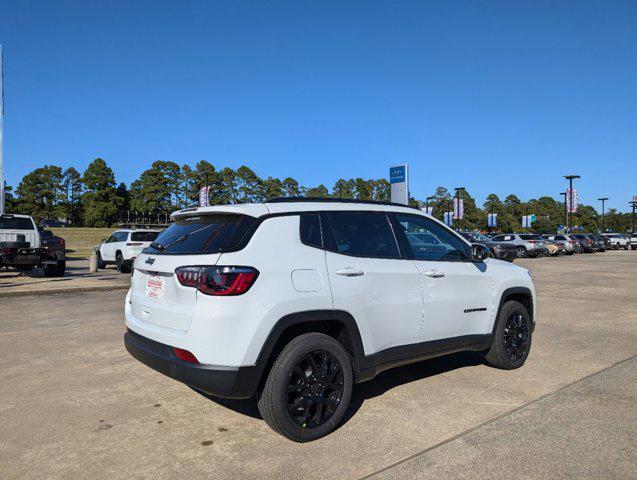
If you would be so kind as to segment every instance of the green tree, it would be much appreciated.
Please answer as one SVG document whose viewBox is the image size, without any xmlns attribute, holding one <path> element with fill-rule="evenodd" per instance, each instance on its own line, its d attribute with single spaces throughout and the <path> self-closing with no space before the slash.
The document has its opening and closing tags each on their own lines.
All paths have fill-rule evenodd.
<svg viewBox="0 0 637 480">
<path fill-rule="evenodd" d="M 137 180 L 131 184 L 130 195 L 130 206 L 132 211 L 154 213 L 174 210 L 178 206 L 180 196 L 182 175 L 180 166 L 174 162 L 160 161 L 155 161 L 150 168 L 144 171 Z"/>
<path fill-rule="evenodd" d="M 220 171 L 220 193 L 219 197 L 221 201 L 220 204 L 233 204 L 238 203 L 239 195 L 237 174 L 234 170 L 226 166 L 224 169 Z"/>
<path fill-rule="evenodd" d="M 285 194 L 283 183 L 279 178 L 269 177 L 263 181 L 263 190 L 265 199 L 275 198 L 284 196 Z"/>
<path fill-rule="evenodd" d="M 75 226 L 81 226 L 83 209 L 82 201 L 83 187 L 81 175 L 74 167 L 70 167 L 63 172 L 62 181 L 62 189 L 65 193 L 64 208 L 65 212 L 65 216 L 70 225 Z"/>
<path fill-rule="evenodd" d="M 265 195 L 263 182 L 255 172 L 246 166 L 240 166 L 236 172 L 236 186 L 238 193 L 238 203 L 249 203 L 260 202 L 264 200 Z"/>
<path fill-rule="evenodd" d="M 16 191 L 18 204 L 17 208 L 17 212 L 33 216 L 38 221 L 43 218 L 57 218 L 65 214 L 64 209 L 65 192 L 62 185 L 63 173 L 60 167 L 52 165 L 46 165 L 43 167 L 37 168 L 23 177 Z"/>
<path fill-rule="evenodd" d="M 298 181 L 290 177 L 286 177 L 282 183 L 285 196 L 291 197 L 295 197 L 301 195 L 301 190 Z"/>
<path fill-rule="evenodd" d="M 108 227 L 113 225 L 117 220 L 119 210 L 123 204 L 123 199 L 117 195 L 114 174 L 111 168 L 107 166 L 106 162 L 101 158 L 97 158 L 90 163 L 83 175 L 82 180 L 85 187 L 85 191 L 83 196 L 84 212 L 84 225 L 90 227 Z"/>
<path fill-rule="evenodd" d="M 316 187 L 311 188 L 307 188 L 305 196 L 313 198 L 325 198 L 329 196 L 329 193 L 327 187 L 326 187 L 322 184 L 321 184 Z"/>
</svg>

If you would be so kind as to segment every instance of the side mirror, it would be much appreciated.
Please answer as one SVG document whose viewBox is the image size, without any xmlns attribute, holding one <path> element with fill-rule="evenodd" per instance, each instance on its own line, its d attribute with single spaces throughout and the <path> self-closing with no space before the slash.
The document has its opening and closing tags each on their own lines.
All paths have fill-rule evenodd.
<svg viewBox="0 0 637 480">
<path fill-rule="evenodd" d="M 484 245 L 480 244 L 471 244 L 471 260 L 479 262 L 483 261 L 489 256 L 490 252 L 488 248 Z"/>
</svg>

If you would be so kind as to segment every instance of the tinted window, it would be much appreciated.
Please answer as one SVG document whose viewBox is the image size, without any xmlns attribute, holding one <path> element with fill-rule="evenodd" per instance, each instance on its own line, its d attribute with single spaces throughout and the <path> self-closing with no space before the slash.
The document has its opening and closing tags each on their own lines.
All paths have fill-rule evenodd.
<svg viewBox="0 0 637 480">
<path fill-rule="evenodd" d="M 537 234 L 521 234 L 520 237 L 521 238 L 525 240 L 542 240 L 543 238 L 541 235 Z"/>
<path fill-rule="evenodd" d="M 336 251 L 343 254 L 359 256 L 389 258 L 399 258 L 399 252 L 388 220 L 385 214 L 363 213 L 338 213 L 329 213 L 328 216 L 334 239 Z"/>
<path fill-rule="evenodd" d="M 431 220 L 424 217 L 408 215 L 396 215 L 395 217 L 404 234 L 409 246 L 410 251 L 408 257 L 420 260 L 440 260 L 444 261 L 463 260 L 467 258 L 467 252 L 468 246 L 454 234 L 442 226 Z"/>
<path fill-rule="evenodd" d="M 8 217 L 2 216 L 0 219 L 0 229 L 25 230 L 34 230 L 34 226 L 31 219 L 22 217 Z"/>
<path fill-rule="evenodd" d="M 180 219 L 158 235 L 153 244 L 144 249 L 144 253 L 155 254 L 193 254 L 216 253 L 236 247 L 247 231 L 257 219 L 244 215 L 224 215 L 212 214 L 208 215 L 192 216 Z"/>
<path fill-rule="evenodd" d="M 319 248 L 323 247 L 319 214 L 304 214 L 300 216 L 300 235 L 301 241 L 305 244 Z"/>
<path fill-rule="evenodd" d="M 151 242 L 155 240 L 158 236 L 160 232 L 133 232 L 131 235 L 131 241 L 144 242 Z"/>
<path fill-rule="evenodd" d="M 119 232 L 115 234 L 116 240 L 118 242 L 124 242 L 128 240 L 128 238 L 129 232 Z"/>
</svg>

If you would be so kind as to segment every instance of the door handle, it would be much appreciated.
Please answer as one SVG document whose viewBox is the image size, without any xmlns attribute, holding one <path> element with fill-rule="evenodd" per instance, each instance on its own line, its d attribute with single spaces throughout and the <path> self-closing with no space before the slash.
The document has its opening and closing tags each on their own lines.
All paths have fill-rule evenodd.
<svg viewBox="0 0 637 480">
<path fill-rule="evenodd" d="M 355 277 L 364 275 L 364 271 L 363 270 L 355 269 L 350 267 L 346 267 L 346 268 L 337 269 L 336 274 L 348 277 Z"/>
<path fill-rule="evenodd" d="M 441 271 L 435 270 L 426 270 L 428 271 L 424 271 L 423 274 L 429 277 L 436 278 L 440 278 L 445 276 L 445 273 Z"/>
</svg>

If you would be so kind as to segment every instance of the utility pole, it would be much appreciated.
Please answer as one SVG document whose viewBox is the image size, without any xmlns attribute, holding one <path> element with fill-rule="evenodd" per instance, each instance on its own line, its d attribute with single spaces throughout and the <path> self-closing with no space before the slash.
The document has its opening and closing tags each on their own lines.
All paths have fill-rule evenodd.
<svg viewBox="0 0 637 480">
<path fill-rule="evenodd" d="M 598 198 L 598 200 L 602 202 L 602 215 L 601 228 L 601 232 L 599 233 L 603 233 L 604 231 L 605 221 L 605 201 L 609 199 L 608 197 L 604 197 L 602 198 Z"/>
<path fill-rule="evenodd" d="M 635 219 L 635 214 L 637 203 L 637 201 L 633 200 L 628 203 L 632 206 L 631 223 L 631 234 L 636 232 L 635 231 L 635 226 L 636 228 Z"/>
<path fill-rule="evenodd" d="M 566 178 L 569 182 L 569 190 L 570 210 L 572 211 L 573 209 L 573 180 L 581 178 L 579 175 L 567 175 L 563 177 Z M 567 228 L 569 225 L 569 215 L 567 213 Z M 573 215 L 570 215 L 571 219 Z M 574 213 L 575 212 L 570 212 L 570 213 Z M 568 213 L 568 208 L 567 211 Z"/>
<path fill-rule="evenodd" d="M 456 193 L 456 201 L 457 205 L 456 205 L 458 217 L 457 221 L 458 219 L 457 230 L 460 231 L 460 203 L 460 192 L 465 190 L 465 187 L 456 187 L 454 189 Z"/>
<path fill-rule="evenodd" d="M 3 125 L 4 107 L 3 102 L 4 98 L 3 91 L 3 54 L 2 45 L 0 45 L 0 214 L 5 214 L 5 184 L 4 179 L 3 156 Z"/>
</svg>

